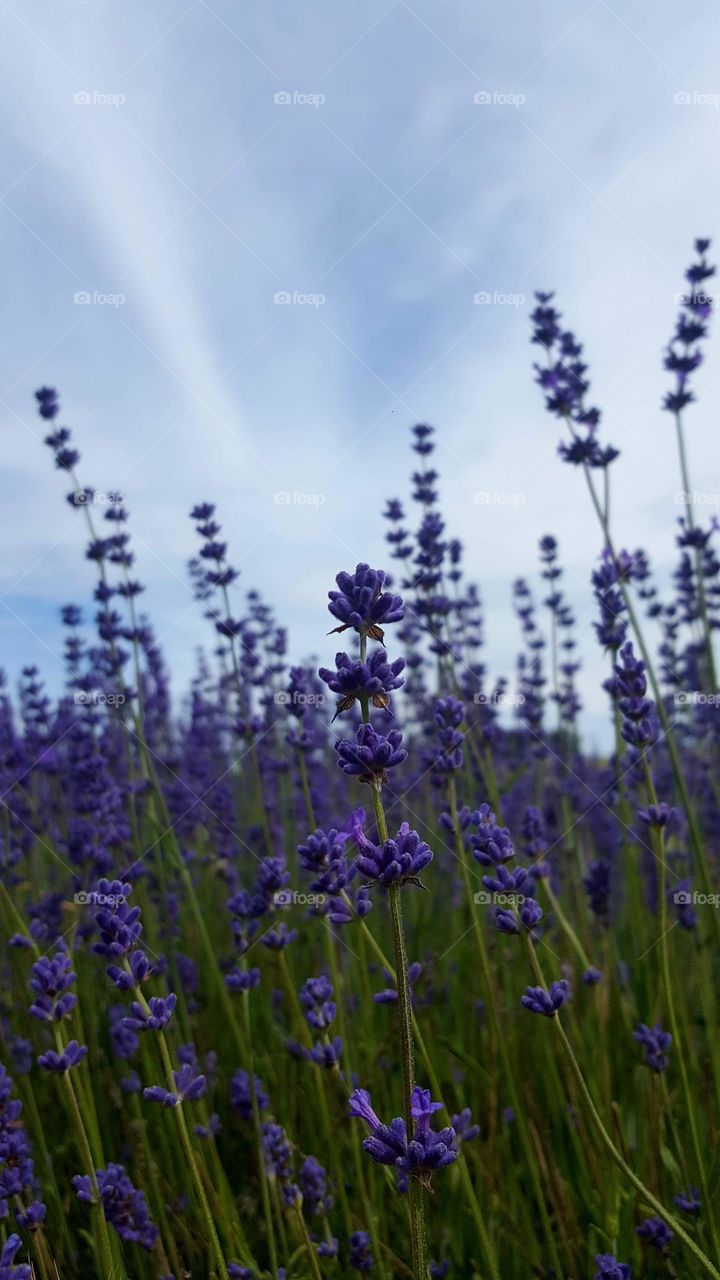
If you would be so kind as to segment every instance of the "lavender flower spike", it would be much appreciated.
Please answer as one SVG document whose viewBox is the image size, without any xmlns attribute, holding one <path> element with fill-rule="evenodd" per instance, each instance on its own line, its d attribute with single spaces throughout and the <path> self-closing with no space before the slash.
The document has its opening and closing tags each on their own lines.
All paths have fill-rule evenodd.
<svg viewBox="0 0 720 1280">
<path fill-rule="evenodd" d="M 563 979 L 552 983 L 548 991 L 540 987 L 528 987 L 521 1000 L 521 1004 L 531 1012 L 549 1017 L 554 1016 L 561 1007 L 570 997 L 570 990 L 568 981 Z"/>
<path fill-rule="evenodd" d="M 337 575 L 336 580 L 339 590 L 329 592 L 329 610 L 341 625 L 335 628 L 334 632 L 341 632 L 353 627 L 360 634 L 382 642 L 384 637 L 382 626 L 403 619 L 404 607 L 401 597 L 383 590 L 386 576 L 385 571 L 371 569 L 367 564 L 359 563 L 353 574 L 342 572 Z"/>
</svg>

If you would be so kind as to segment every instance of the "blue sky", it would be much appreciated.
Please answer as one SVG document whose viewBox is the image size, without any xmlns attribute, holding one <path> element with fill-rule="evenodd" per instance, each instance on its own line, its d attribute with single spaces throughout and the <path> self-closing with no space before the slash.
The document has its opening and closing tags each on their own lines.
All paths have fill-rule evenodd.
<svg viewBox="0 0 720 1280">
<path fill-rule="evenodd" d="M 244 588 L 259 587 L 289 628 L 293 655 L 331 654 L 323 602 L 336 572 L 362 559 L 384 564 L 382 508 L 386 497 L 407 495 L 408 428 L 417 419 L 437 426 L 445 511 L 486 601 L 489 666 L 510 671 L 518 644 L 509 595 L 512 577 L 535 569 L 537 538 L 551 531 L 561 540 L 569 594 L 581 620 L 588 732 L 599 732 L 604 703 L 591 629 L 589 573 L 600 546 L 579 476 L 556 459 L 557 429 L 541 411 L 528 342 L 529 301 L 535 288 L 555 288 L 567 321 L 584 341 L 606 435 L 624 451 L 615 471 L 615 529 L 620 545 L 647 545 L 663 575 L 671 569 L 678 483 L 671 422 L 659 409 L 667 381 L 660 364 L 695 235 L 717 235 L 720 12 L 707 0 L 681 12 L 673 3 L 444 3 L 368 0 L 361 6 L 229 3 L 87 0 L 57 7 L 42 0 L 1 0 L 3 157 L 0 207 L 6 316 L 0 362 L 3 541 L 0 625 L 3 664 L 13 678 L 26 662 L 38 661 L 55 687 L 61 676 L 59 605 L 89 600 L 93 572 L 83 559 L 84 532 L 43 447 L 31 395 L 40 382 L 56 386 L 82 452 L 83 482 L 126 494 L 147 606 L 181 689 L 207 631 L 188 590 L 185 563 L 196 547 L 187 512 L 198 499 L 216 500 Z M 687 427 L 696 488 L 720 491 L 716 427 L 709 406 L 717 399 L 720 362 L 712 345 Z M 477 504 L 478 491 L 522 495 L 517 503 Z"/>
</svg>

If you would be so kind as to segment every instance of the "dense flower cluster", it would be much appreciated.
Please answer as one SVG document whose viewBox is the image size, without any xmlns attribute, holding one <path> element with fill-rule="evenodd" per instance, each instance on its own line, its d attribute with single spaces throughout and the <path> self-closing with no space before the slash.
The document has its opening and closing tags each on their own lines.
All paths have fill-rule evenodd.
<svg viewBox="0 0 720 1280">
<path fill-rule="evenodd" d="M 150 1219 L 146 1202 L 142 1193 L 134 1187 L 124 1168 L 118 1164 L 109 1164 L 106 1169 L 96 1171 L 97 1186 L 105 1219 L 113 1226 L 121 1240 L 141 1245 L 145 1250 L 151 1250 L 158 1235 L 158 1228 Z M 86 1175 L 79 1175 L 72 1179 L 78 1199 L 91 1203 L 96 1199 L 90 1177 Z"/>
<path fill-rule="evenodd" d="M 363 1149 L 378 1163 L 393 1166 L 399 1170 L 421 1177 L 427 1177 L 435 1171 L 455 1161 L 457 1154 L 455 1130 L 450 1126 L 438 1131 L 430 1129 L 430 1118 L 437 1111 L 442 1109 L 442 1103 L 432 1103 L 429 1091 L 417 1087 L 413 1090 L 411 1107 L 414 1129 L 409 1138 L 404 1118 L 395 1118 L 387 1125 L 381 1122 L 372 1107 L 369 1093 L 363 1089 L 355 1089 L 350 1099 L 350 1115 L 364 1121 L 372 1135 L 363 1141 Z"/>
</svg>

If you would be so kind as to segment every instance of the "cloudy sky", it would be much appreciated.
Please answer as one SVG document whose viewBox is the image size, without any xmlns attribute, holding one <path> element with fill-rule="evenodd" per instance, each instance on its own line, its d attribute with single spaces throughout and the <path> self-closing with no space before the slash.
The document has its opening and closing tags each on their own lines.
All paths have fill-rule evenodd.
<svg viewBox="0 0 720 1280">
<path fill-rule="evenodd" d="M 620 545 L 647 545 L 662 575 L 671 571 L 678 482 L 671 422 L 659 408 L 667 381 L 660 364 L 694 237 L 719 233 L 720 11 L 708 0 L 679 11 L 675 3 L 465 0 L 365 0 L 364 4 L 233 3 L 229 0 L 69 0 L 0 0 L 3 163 L 0 200 L 5 316 L 0 362 L 3 550 L 0 585 L 2 662 L 13 678 L 26 662 L 38 661 L 55 687 L 61 678 L 59 604 L 87 601 L 92 587 L 80 516 L 66 505 L 32 406 L 36 385 L 55 385 L 82 452 L 82 482 L 126 493 L 147 605 L 181 688 L 206 629 L 188 590 L 185 563 L 196 547 L 187 512 L 201 498 L 217 502 L 244 589 L 259 587 L 290 628 L 293 655 L 332 653 L 323 601 L 336 572 L 362 559 L 383 564 L 383 500 L 408 494 L 408 427 L 419 419 L 437 426 L 444 509 L 487 603 L 488 661 L 493 672 L 511 669 L 517 644 L 509 594 L 512 577 L 535 571 L 537 538 L 550 531 L 561 541 L 569 594 L 581 620 L 588 733 L 598 733 L 603 707 L 591 628 L 590 568 L 601 547 L 580 477 L 556 458 L 557 428 L 543 413 L 531 373 L 528 316 L 533 289 L 555 288 L 567 321 L 584 340 L 606 435 L 624 451 L 615 469 L 614 522 Z M 720 490 L 715 420 L 720 360 L 711 347 L 687 430 L 696 488 Z M 479 504 L 479 492 L 501 495 L 505 500 Z"/>
</svg>

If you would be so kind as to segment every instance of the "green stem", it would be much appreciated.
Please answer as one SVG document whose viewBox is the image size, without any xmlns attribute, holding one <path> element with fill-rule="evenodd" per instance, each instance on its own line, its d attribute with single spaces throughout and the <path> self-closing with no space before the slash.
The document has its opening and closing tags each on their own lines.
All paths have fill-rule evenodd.
<svg viewBox="0 0 720 1280">
<path fill-rule="evenodd" d="M 651 836 L 658 868 L 658 901 L 660 925 L 660 943 L 661 969 L 673 1046 L 679 1067 L 683 1094 L 697 1168 L 699 1173 L 714 1252 L 720 1257 L 720 1245 L 715 1214 L 699 1138 L 684 1045 L 680 1032 L 673 989 L 669 953 L 669 940 L 667 889 L 667 867 L 665 859 L 664 833 L 662 828 L 651 828 Z M 655 787 L 645 751 L 642 753 L 642 764 L 649 804 L 654 806 L 658 803 Z"/>
<path fill-rule="evenodd" d="M 706 1273 L 716 1280 L 720 1280 L 720 1272 L 675 1217 L 646 1186 L 626 1161 L 614 1143 L 603 1122 L 588 1088 L 584 1075 L 557 1013 L 550 1018 L 567 1057 L 591 1119 L 603 1143 L 622 1172 L 649 1205 L 667 1224 L 693 1254 Z M 532 969 L 542 988 L 548 988 L 532 942 L 527 934 L 526 939 Z"/>
</svg>

